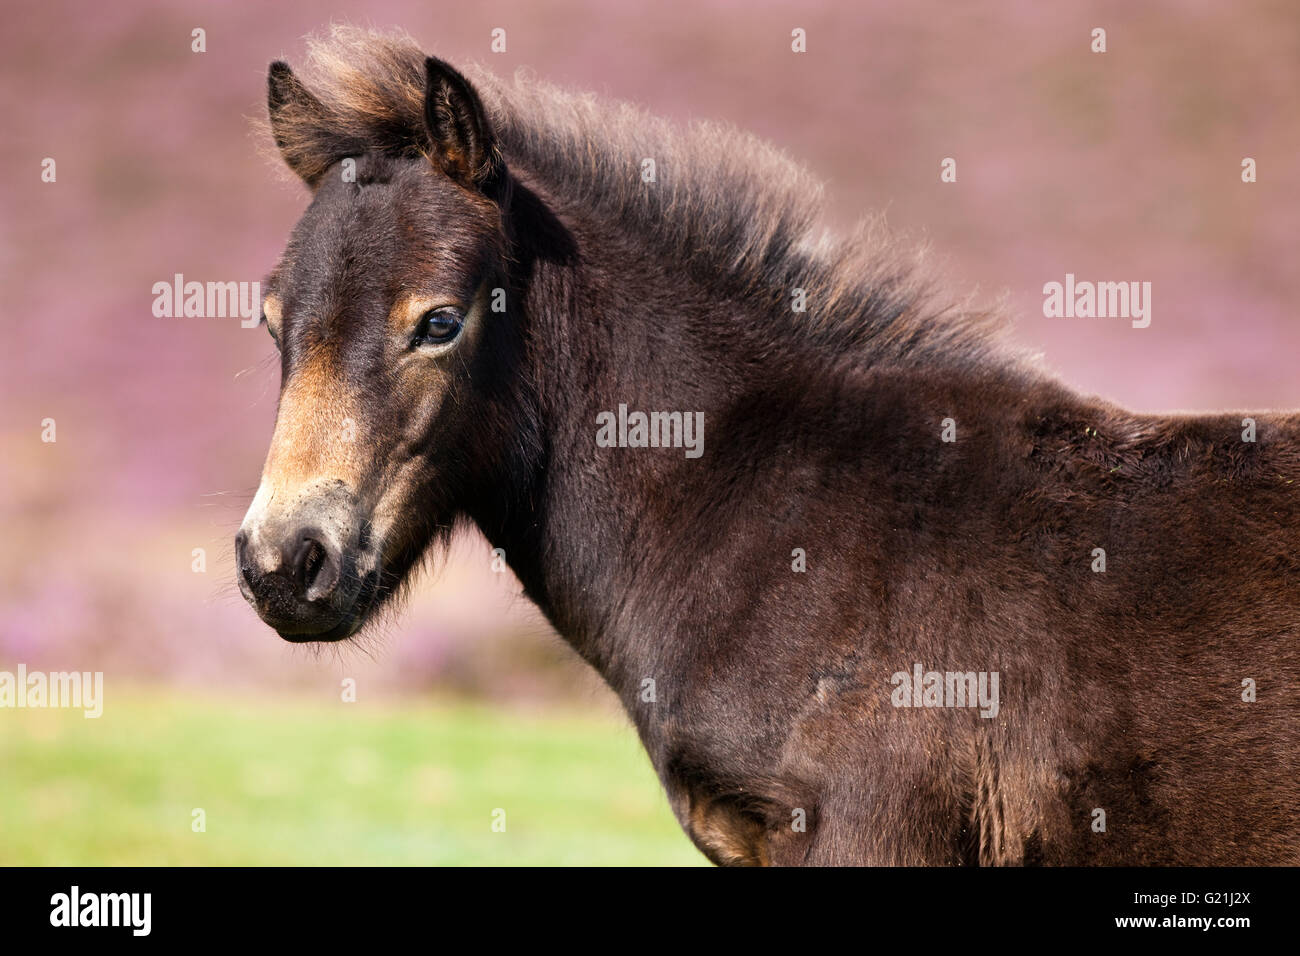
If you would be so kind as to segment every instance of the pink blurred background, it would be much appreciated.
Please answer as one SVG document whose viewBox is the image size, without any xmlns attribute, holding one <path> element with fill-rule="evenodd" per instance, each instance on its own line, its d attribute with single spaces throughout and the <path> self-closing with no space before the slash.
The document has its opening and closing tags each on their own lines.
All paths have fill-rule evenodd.
<svg viewBox="0 0 1300 956">
<path fill-rule="evenodd" d="M 945 287 L 987 305 L 1003 298 L 1018 337 L 1074 386 L 1144 410 L 1300 407 L 1297 214 L 1300 210 L 1300 7 L 1292 0 L 1271 2 L 855 3 L 412 2 L 317 3 L 45 2 L 8 7 L 0 48 L 5 129 L 0 139 L 0 272 L 4 288 L 0 358 L 0 668 L 101 669 L 133 679 L 265 687 L 337 683 L 340 673 L 392 688 L 438 685 L 501 696 L 541 693 L 595 694 L 593 680 L 539 620 L 508 576 L 492 574 L 485 543 L 466 538 L 440 573 L 423 581 L 402 620 L 363 648 L 315 654 L 283 645 L 246 607 L 233 586 L 230 541 L 255 487 L 274 417 L 278 373 L 269 336 L 234 319 L 154 318 L 151 285 L 180 273 L 195 281 L 254 281 L 271 267 L 307 195 L 268 159 L 247 121 L 262 110 L 266 64 L 277 56 L 301 63 L 304 36 L 336 21 L 407 29 L 432 53 L 507 73 L 525 65 L 550 81 L 632 100 L 671 118 L 719 118 L 775 141 L 825 179 L 833 224 L 883 209 L 894 230 L 931 242 Z M 1044 319 L 1042 285 L 1069 272 L 1082 279 L 1151 281 L 1154 321 L 1142 331 L 1121 319 Z M 940 183 L 940 160 L 957 159 L 958 182 Z M 1108 53 L 1090 52 L 1092 28 L 1107 29 Z M 792 28 L 807 30 L 807 54 L 790 52 Z M 507 30 L 507 53 L 489 52 L 494 27 Z M 1241 160 L 1257 160 L 1259 182 L 1241 182 Z M 57 160 L 57 183 L 40 181 L 43 158 Z M 57 443 L 40 441 L 42 419 L 56 419 Z M 206 53 L 190 52 L 193 28 L 206 30 Z M 192 549 L 206 549 L 206 572 L 192 572 Z"/>
</svg>

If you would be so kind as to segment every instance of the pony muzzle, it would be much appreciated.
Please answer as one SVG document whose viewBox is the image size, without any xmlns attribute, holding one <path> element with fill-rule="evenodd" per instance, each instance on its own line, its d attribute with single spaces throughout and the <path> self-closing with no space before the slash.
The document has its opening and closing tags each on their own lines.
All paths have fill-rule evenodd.
<svg viewBox="0 0 1300 956">
<path fill-rule="evenodd" d="M 293 506 L 281 510 L 268 507 L 279 496 L 258 494 L 235 539 L 238 582 L 242 594 L 263 621 L 277 631 L 283 639 L 294 642 L 343 640 L 359 629 L 373 595 L 374 575 L 363 575 L 358 569 L 360 526 L 355 498 L 338 482 L 326 489 L 293 495 Z"/>
</svg>

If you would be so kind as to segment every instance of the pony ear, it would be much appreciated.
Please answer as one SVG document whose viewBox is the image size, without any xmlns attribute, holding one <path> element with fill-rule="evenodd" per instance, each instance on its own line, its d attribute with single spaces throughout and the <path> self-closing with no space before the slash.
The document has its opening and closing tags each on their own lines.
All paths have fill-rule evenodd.
<svg viewBox="0 0 1300 956">
<path fill-rule="evenodd" d="M 454 180 L 468 188 L 478 190 L 495 199 L 504 178 L 504 165 L 485 110 L 476 92 L 462 74 L 440 59 L 429 57 L 425 61 L 426 80 L 424 120 L 435 163 Z"/>
<path fill-rule="evenodd" d="M 310 187 L 314 189 L 330 164 L 323 159 L 321 138 L 327 128 L 325 107 L 296 77 L 287 63 L 276 61 L 271 63 L 268 74 L 268 91 L 267 102 L 270 127 L 275 141 L 286 164 Z"/>
</svg>

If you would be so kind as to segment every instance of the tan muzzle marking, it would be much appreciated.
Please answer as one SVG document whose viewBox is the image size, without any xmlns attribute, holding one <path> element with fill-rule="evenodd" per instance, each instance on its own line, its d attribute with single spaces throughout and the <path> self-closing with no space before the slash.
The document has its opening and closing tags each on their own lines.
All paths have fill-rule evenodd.
<svg viewBox="0 0 1300 956">
<path fill-rule="evenodd" d="M 342 376 L 335 370 L 331 352 L 321 351 L 295 372 L 282 391 L 277 419 L 262 476 L 262 486 L 257 497 L 261 500 L 264 491 L 276 496 L 321 481 L 340 481 L 353 489 L 358 489 L 366 456 L 362 448 L 354 399 L 344 385 Z"/>
</svg>

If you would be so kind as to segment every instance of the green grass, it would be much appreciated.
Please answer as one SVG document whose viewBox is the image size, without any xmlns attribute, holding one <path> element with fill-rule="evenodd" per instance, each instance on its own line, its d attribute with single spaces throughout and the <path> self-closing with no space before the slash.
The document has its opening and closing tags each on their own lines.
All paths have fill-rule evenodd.
<svg viewBox="0 0 1300 956">
<path fill-rule="evenodd" d="M 326 704 L 284 699 L 192 697 L 173 691 L 106 695 L 103 717 L 88 720 L 78 711 L 0 709 L 0 865 L 324 865 L 701 864 L 705 861 L 680 831 L 632 729 L 607 716 L 512 712 L 466 703 Z M 206 813 L 206 832 L 192 831 L 193 809 Z M 493 810 L 505 810 L 505 832 L 492 832 Z"/>
</svg>

